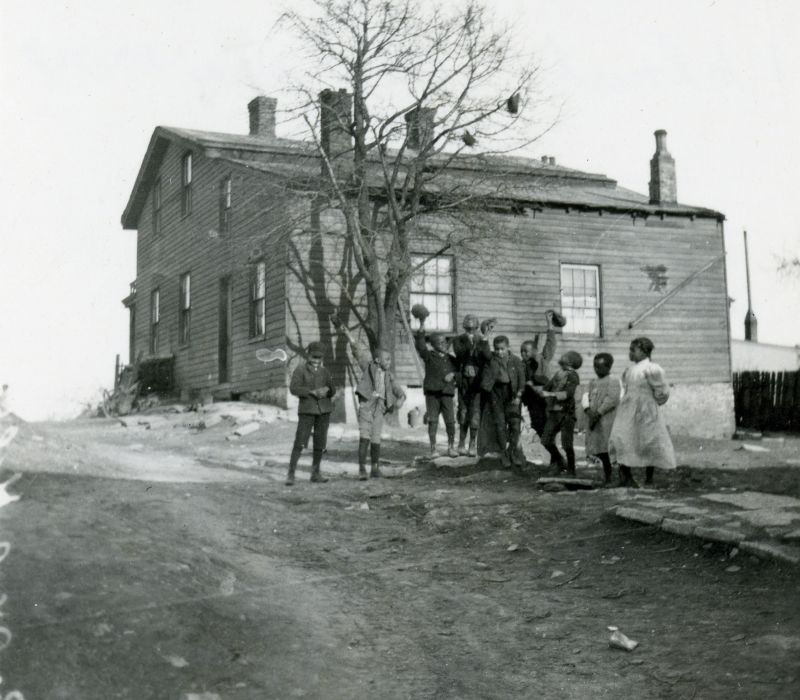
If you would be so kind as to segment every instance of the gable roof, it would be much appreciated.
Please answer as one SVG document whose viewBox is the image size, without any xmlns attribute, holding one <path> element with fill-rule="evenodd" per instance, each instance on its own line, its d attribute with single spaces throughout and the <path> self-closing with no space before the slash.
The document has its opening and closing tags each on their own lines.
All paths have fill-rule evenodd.
<svg viewBox="0 0 800 700">
<path fill-rule="evenodd" d="M 442 195 L 451 192 L 471 193 L 484 199 L 494 199 L 526 205 L 554 206 L 582 209 L 625 211 L 659 215 L 672 214 L 724 219 L 724 214 L 708 208 L 681 204 L 651 204 L 647 196 L 618 186 L 616 181 L 602 174 L 590 173 L 526 157 L 502 155 L 460 155 L 454 158 L 446 154 L 438 157 L 440 163 L 449 158 L 447 165 L 426 188 L 429 193 Z M 136 229 L 143 208 L 169 144 L 176 143 L 200 151 L 205 157 L 219 159 L 296 183 L 302 190 L 320 185 L 321 164 L 315 145 L 306 141 L 193 130 L 159 125 L 153 133 L 121 219 L 123 229 Z M 376 161 L 369 175 L 374 187 L 380 190 L 383 180 Z M 437 158 L 431 160 L 435 168 Z"/>
</svg>

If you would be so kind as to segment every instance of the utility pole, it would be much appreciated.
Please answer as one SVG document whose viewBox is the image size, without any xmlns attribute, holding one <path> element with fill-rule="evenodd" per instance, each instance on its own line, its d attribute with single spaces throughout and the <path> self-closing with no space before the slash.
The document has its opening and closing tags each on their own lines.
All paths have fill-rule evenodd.
<svg viewBox="0 0 800 700">
<path fill-rule="evenodd" d="M 757 319 L 752 309 L 751 292 L 748 249 L 747 238 L 747 231 L 744 229 L 744 238 L 745 260 L 746 271 L 747 289 L 748 309 L 746 314 L 744 323 L 745 329 L 745 341 L 757 342 L 758 337 L 757 326 Z"/>
</svg>

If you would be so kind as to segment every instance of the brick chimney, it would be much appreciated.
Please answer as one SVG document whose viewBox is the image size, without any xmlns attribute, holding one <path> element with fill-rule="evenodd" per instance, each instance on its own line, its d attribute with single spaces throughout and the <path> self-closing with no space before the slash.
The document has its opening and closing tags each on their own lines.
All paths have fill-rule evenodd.
<svg viewBox="0 0 800 700">
<path fill-rule="evenodd" d="M 258 96 L 251 101 L 248 105 L 249 117 L 249 135 L 265 138 L 275 138 L 276 115 L 277 99 L 265 96 Z"/>
<path fill-rule="evenodd" d="M 334 160 L 348 153 L 352 148 L 352 96 L 344 88 L 337 91 L 326 89 L 319 94 L 320 106 L 320 137 L 322 149 L 330 159 Z"/>
<path fill-rule="evenodd" d="M 422 150 L 429 145 L 433 136 L 436 108 L 424 107 L 416 107 L 405 114 L 405 118 L 407 125 L 407 143 L 409 148 L 417 151 Z"/>
<path fill-rule="evenodd" d="M 667 150 L 666 141 L 667 131 L 660 129 L 654 132 L 656 143 L 656 150 L 650 162 L 650 168 L 651 176 L 649 186 L 650 204 L 677 203 L 677 194 L 675 164 L 674 159 Z"/>
</svg>

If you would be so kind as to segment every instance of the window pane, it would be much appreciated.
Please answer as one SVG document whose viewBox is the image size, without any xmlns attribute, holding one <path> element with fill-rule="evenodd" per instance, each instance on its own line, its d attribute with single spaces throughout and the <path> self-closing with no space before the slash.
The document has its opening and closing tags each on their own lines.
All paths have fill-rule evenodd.
<svg viewBox="0 0 800 700">
<path fill-rule="evenodd" d="M 426 256 L 416 255 L 410 256 L 413 265 L 424 263 L 412 276 L 409 282 L 409 306 L 416 304 L 424 304 L 430 313 L 425 325 L 428 330 L 448 331 L 452 330 L 452 304 L 453 282 L 452 278 L 453 266 L 452 256 L 438 256 L 428 260 Z M 419 323 L 412 318 L 411 327 L 415 330 L 419 328 Z"/>
<path fill-rule="evenodd" d="M 567 320 L 566 331 L 571 334 L 600 335 L 600 312 L 599 268 L 596 266 L 563 264 L 561 268 L 562 290 L 561 298 L 562 312 Z"/>
<path fill-rule="evenodd" d="M 265 310 L 265 300 L 263 299 L 256 302 L 256 335 L 263 335 L 265 332 L 265 323 L 266 319 Z"/>
<path fill-rule="evenodd" d="M 181 294 L 182 308 L 186 309 L 190 308 L 191 302 L 191 287 L 190 274 L 187 273 L 181 277 Z"/>
<path fill-rule="evenodd" d="M 255 295 L 257 299 L 263 299 L 266 295 L 266 263 L 262 262 L 257 264 L 257 275 Z"/>
</svg>

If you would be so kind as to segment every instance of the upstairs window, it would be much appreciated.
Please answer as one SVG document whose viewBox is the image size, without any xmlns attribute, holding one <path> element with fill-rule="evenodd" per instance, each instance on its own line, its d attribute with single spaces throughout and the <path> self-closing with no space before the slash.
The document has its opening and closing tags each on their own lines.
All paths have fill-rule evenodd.
<svg viewBox="0 0 800 700">
<path fill-rule="evenodd" d="M 416 269 L 412 274 L 410 282 L 409 308 L 421 302 L 431 314 L 426 321 L 426 329 L 432 331 L 452 332 L 453 328 L 453 298 L 454 282 L 453 257 L 445 255 L 432 257 L 424 255 L 411 254 L 411 266 Z M 410 326 L 415 330 L 419 328 L 419 321 L 412 317 Z"/>
<path fill-rule="evenodd" d="M 232 189 L 231 176 L 224 177 L 220 184 L 219 223 L 220 234 L 225 234 L 230 233 L 231 217 Z"/>
<path fill-rule="evenodd" d="M 561 264 L 561 311 L 567 321 L 564 331 L 570 335 L 582 335 L 600 337 L 602 333 L 600 307 L 600 271 L 599 266 L 578 264 Z"/>
<path fill-rule="evenodd" d="M 182 172 L 181 181 L 182 185 L 181 194 L 181 212 L 183 216 L 190 215 L 192 208 L 192 189 L 193 167 L 192 152 L 188 152 L 184 154 L 182 161 Z"/>
<path fill-rule="evenodd" d="M 160 290 L 157 288 L 151 291 L 150 302 L 150 341 L 149 345 L 151 354 L 157 354 L 159 347 L 159 334 L 160 312 Z"/>
<path fill-rule="evenodd" d="M 189 343 L 190 333 L 191 299 L 191 278 L 190 273 L 186 273 L 180 276 L 179 293 L 179 324 L 179 345 L 185 345 Z"/>
<path fill-rule="evenodd" d="M 254 264 L 251 269 L 250 290 L 250 337 L 256 337 L 265 335 L 266 331 L 266 264 L 263 260 Z"/>
<path fill-rule="evenodd" d="M 162 230 L 162 185 L 161 180 L 159 177 L 155 183 L 153 188 L 152 205 L 153 203 L 152 222 L 152 226 L 154 235 L 159 235 Z"/>
</svg>

